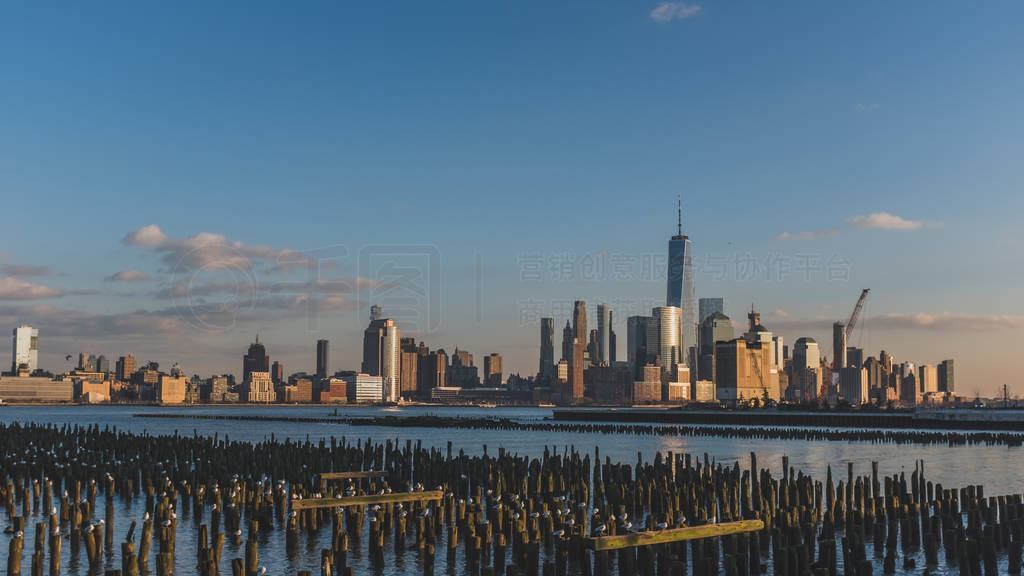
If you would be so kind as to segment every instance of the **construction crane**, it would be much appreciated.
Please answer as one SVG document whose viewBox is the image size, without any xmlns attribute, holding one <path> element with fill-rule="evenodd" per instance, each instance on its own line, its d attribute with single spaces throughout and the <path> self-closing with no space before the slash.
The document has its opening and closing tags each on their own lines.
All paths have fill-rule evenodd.
<svg viewBox="0 0 1024 576">
<path fill-rule="evenodd" d="M 848 341 L 858 320 L 864 305 L 870 289 L 863 289 L 844 328 L 844 342 Z M 844 367 L 839 364 L 840 350 L 833 350 L 832 371 L 832 380 L 837 382 L 837 376 L 840 369 Z M 819 400 L 823 400 L 827 394 L 827 384 L 823 382 L 819 395 Z"/>
<path fill-rule="evenodd" d="M 748 348 L 748 352 L 751 358 L 754 370 L 756 374 L 760 384 L 763 392 L 766 393 L 767 389 L 763 376 L 758 358 L 760 350 L 756 351 L 752 348 Z"/>
</svg>

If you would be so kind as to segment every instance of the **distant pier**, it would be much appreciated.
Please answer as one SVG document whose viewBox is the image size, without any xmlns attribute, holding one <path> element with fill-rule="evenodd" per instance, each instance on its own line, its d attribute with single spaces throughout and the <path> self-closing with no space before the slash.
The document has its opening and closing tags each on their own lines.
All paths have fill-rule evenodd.
<svg viewBox="0 0 1024 576">
<path fill-rule="evenodd" d="M 851 411 L 847 412 L 768 410 L 690 410 L 673 408 L 562 408 L 553 410 L 553 420 L 568 422 L 593 422 L 642 423 L 784 427 L 788 426 L 834 428 L 972 430 L 1024 431 L 1024 410 L 938 410 L 911 412 L 879 412 Z"/>
</svg>

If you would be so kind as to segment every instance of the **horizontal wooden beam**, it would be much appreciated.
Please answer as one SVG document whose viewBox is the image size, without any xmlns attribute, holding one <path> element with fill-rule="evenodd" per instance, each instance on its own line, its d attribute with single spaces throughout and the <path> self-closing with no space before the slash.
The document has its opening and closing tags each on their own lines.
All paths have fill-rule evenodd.
<svg viewBox="0 0 1024 576">
<path fill-rule="evenodd" d="M 358 505 L 385 504 L 402 502 L 442 500 L 444 494 L 443 490 L 435 491 L 405 492 L 386 494 L 379 494 L 354 496 L 339 498 L 315 498 L 291 501 L 292 510 L 297 510 L 351 506 Z"/>
<path fill-rule="evenodd" d="M 741 521 L 670 529 L 655 531 L 637 532 L 621 535 L 588 538 L 584 541 L 588 548 L 597 551 L 606 551 L 619 549 L 717 537 L 733 534 L 757 531 L 765 528 L 762 520 L 745 520 Z"/>
<path fill-rule="evenodd" d="M 354 479 L 375 478 L 386 476 L 387 473 L 383 471 L 351 471 L 347 472 L 326 472 L 319 475 L 320 479 L 325 480 Z"/>
</svg>

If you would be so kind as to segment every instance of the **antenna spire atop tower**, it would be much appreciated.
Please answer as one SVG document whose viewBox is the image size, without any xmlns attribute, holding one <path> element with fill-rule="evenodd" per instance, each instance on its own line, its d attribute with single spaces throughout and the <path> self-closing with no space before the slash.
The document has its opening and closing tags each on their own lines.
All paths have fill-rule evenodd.
<svg viewBox="0 0 1024 576">
<path fill-rule="evenodd" d="M 679 194 L 677 198 L 677 218 L 678 216 L 677 225 L 677 234 L 681 236 L 682 235 L 681 224 L 681 194 Z"/>
</svg>

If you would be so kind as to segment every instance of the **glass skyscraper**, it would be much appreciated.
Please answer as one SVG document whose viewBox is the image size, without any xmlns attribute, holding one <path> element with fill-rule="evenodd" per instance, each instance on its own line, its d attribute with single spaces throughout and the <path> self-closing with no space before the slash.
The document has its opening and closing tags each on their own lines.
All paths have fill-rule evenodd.
<svg viewBox="0 0 1024 576">
<path fill-rule="evenodd" d="M 698 325 L 702 324 L 709 317 L 716 313 L 724 314 L 724 299 L 719 297 L 713 298 L 700 298 L 698 301 L 698 310 L 699 310 Z"/>
<path fill-rule="evenodd" d="M 689 238 L 681 232 L 681 208 L 680 206 L 677 234 L 672 237 L 669 243 L 667 296 L 666 305 L 681 309 L 680 332 L 680 350 L 683 362 L 689 363 L 689 349 L 697 344 L 697 328 L 696 307 L 692 259 L 692 247 Z"/>
</svg>

